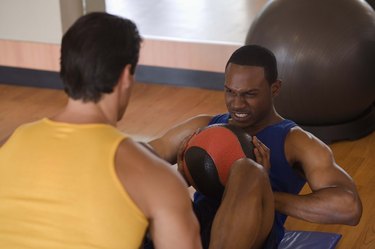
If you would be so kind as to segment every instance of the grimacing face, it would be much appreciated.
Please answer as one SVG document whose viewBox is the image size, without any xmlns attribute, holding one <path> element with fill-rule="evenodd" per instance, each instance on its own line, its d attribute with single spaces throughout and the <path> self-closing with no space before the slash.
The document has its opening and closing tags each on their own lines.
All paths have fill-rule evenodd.
<svg viewBox="0 0 375 249">
<path fill-rule="evenodd" d="M 273 110 L 273 96 L 270 85 L 265 78 L 264 72 L 264 68 L 256 66 L 244 66 L 230 63 L 226 69 L 225 76 L 224 93 L 225 91 L 225 102 L 231 117 L 231 123 L 243 128 L 256 128 L 267 122 L 267 119 L 271 114 Z"/>
</svg>

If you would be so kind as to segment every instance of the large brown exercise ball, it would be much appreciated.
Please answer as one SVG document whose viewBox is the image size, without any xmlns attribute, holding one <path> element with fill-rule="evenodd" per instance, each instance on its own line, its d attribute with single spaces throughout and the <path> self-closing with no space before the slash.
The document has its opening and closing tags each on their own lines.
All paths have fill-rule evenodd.
<svg viewBox="0 0 375 249">
<path fill-rule="evenodd" d="M 366 1 L 355 0 L 272 0 L 264 7 L 251 25 L 246 38 L 246 44 L 256 44 L 264 46 L 274 52 L 278 62 L 279 77 L 283 82 L 281 93 L 275 100 L 276 107 L 280 114 L 317 133 L 323 140 L 330 141 L 345 139 L 354 139 L 366 135 L 375 129 L 375 113 L 374 109 L 375 97 L 375 12 Z"/>
<path fill-rule="evenodd" d="M 366 0 L 366 1 L 374 10 L 375 6 L 375 0 Z"/>
</svg>

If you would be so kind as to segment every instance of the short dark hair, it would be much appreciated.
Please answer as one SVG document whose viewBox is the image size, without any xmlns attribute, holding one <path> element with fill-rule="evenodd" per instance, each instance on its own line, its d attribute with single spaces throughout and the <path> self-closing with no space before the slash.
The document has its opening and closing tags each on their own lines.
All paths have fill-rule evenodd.
<svg viewBox="0 0 375 249">
<path fill-rule="evenodd" d="M 101 98 L 103 93 L 111 93 L 118 81 L 124 68 L 127 64 L 131 64 L 131 74 L 134 74 L 136 66 L 138 62 L 140 46 L 142 39 L 135 24 L 130 20 L 102 12 L 93 12 L 79 18 L 68 30 L 64 35 L 62 39 L 60 65 L 60 75 L 64 84 L 64 89 L 70 98 L 78 100 L 98 102 Z"/>
<path fill-rule="evenodd" d="M 274 54 L 268 49 L 258 45 L 246 45 L 239 48 L 232 54 L 227 63 L 225 69 L 227 69 L 229 63 L 240 65 L 249 66 L 258 66 L 264 68 L 265 76 L 266 80 L 271 84 L 276 81 L 278 77 L 277 64 L 276 58 Z"/>
</svg>

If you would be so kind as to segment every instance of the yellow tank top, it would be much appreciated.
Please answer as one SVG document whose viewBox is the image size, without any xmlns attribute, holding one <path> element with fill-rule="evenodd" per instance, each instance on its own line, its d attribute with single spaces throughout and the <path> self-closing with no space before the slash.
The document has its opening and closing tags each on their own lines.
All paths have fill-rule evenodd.
<svg viewBox="0 0 375 249">
<path fill-rule="evenodd" d="M 116 149 L 125 136 L 112 126 L 101 124 L 91 124 L 79 125 L 55 122 L 48 119 L 43 119 L 37 122 L 24 125 L 18 128 L 5 145 L 0 148 L 0 248 L 9 249 L 42 249 L 46 248 L 53 249 L 113 249 L 117 248 L 128 249 L 139 248 L 148 224 L 147 219 L 131 199 L 119 181 L 114 168 L 114 161 Z"/>
</svg>

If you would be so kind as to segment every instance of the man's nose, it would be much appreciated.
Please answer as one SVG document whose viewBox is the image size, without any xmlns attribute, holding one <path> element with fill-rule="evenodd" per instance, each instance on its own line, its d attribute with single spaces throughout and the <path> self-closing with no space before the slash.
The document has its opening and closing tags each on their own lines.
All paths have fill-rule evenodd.
<svg viewBox="0 0 375 249">
<path fill-rule="evenodd" d="M 232 104 L 233 108 L 239 109 L 240 108 L 244 107 L 246 104 L 245 98 L 241 95 L 238 95 L 234 96 Z"/>
</svg>

